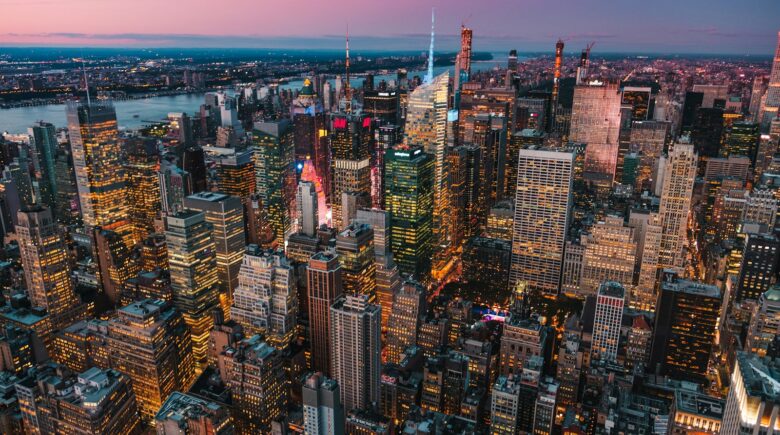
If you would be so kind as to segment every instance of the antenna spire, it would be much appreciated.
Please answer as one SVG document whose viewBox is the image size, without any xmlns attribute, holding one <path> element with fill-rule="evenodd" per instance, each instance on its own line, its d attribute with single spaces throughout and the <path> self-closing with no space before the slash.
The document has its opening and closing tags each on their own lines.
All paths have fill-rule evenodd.
<svg viewBox="0 0 780 435">
<path fill-rule="evenodd" d="M 427 73 L 425 77 L 425 83 L 430 83 L 433 79 L 434 44 L 435 36 L 435 8 L 432 8 L 431 29 L 431 38 L 429 51 L 428 64 L 428 68 Z"/>
<path fill-rule="evenodd" d="M 84 62 L 83 51 L 82 53 L 81 60 L 82 72 L 83 72 L 85 88 L 86 92 L 87 106 L 90 107 L 91 105 L 89 89 L 88 81 L 87 77 L 88 77 L 85 69 Z"/>
<path fill-rule="evenodd" d="M 351 106 L 351 97 L 350 78 L 349 69 L 350 65 L 349 48 L 349 33 L 348 24 L 347 22 L 346 37 L 346 54 L 345 65 L 346 69 L 345 98 L 345 109 L 348 114 L 351 114 L 352 109 Z"/>
</svg>

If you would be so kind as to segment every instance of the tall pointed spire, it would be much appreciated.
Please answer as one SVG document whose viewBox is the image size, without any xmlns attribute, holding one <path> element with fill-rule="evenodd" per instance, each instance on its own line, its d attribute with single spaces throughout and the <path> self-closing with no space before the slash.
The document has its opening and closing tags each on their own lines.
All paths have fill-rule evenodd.
<svg viewBox="0 0 780 435">
<path fill-rule="evenodd" d="M 428 64 L 428 68 L 427 73 L 424 79 L 425 83 L 430 83 L 433 79 L 433 71 L 434 51 L 435 29 L 435 8 L 432 8 L 431 31 L 431 38 L 429 51 Z"/>
<path fill-rule="evenodd" d="M 82 51 L 81 63 L 84 80 L 85 88 L 86 92 L 87 106 L 90 107 L 91 105 L 90 97 L 88 80 L 86 70 L 85 70 L 83 53 Z"/>
<path fill-rule="evenodd" d="M 351 105 L 351 97 L 350 78 L 349 69 L 350 65 L 349 48 L 349 34 L 348 25 L 347 23 L 346 36 L 346 54 L 345 65 L 346 69 L 345 96 L 345 109 L 346 113 L 350 114 L 352 110 Z"/>
</svg>

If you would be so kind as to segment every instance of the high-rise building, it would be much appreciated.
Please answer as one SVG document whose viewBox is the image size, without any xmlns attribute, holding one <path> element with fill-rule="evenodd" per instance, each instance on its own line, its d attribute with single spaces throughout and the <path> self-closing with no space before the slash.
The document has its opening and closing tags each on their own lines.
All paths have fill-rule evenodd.
<svg viewBox="0 0 780 435">
<path fill-rule="evenodd" d="M 120 160 L 122 154 L 118 139 L 116 112 L 111 102 L 101 101 L 84 103 L 70 102 L 67 107 L 68 127 L 79 198 L 80 209 L 87 234 L 91 234 L 92 228 L 96 226 L 107 227 L 113 225 L 123 226 L 129 237 L 128 242 L 133 241 L 129 232 L 127 191 L 124 170 Z"/>
<path fill-rule="evenodd" d="M 742 260 L 736 287 L 736 301 L 742 301 L 746 299 L 756 300 L 768 290 L 774 278 L 780 253 L 780 242 L 775 235 L 750 233 L 747 238 L 742 256 Z"/>
<path fill-rule="evenodd" d="M 49 209 L 42 207 L 35 207 L 18 213 L 18 223 L 16 230 L 27 289 L 28 296 L 33 307 L 45 309 L 52 319 L 55 329 L 61 329 L 85 313 L 80 313 L 80 302 L 74 290 L 70 275 L 71 269 L 67 248 L 62 234 Z"/>
<path fill-rule="evenodd" d="M 376 286 L 377 302 L 382 308 L 382 327 L 383 331 L 387 329 L 390 315 L 392 311 L 393 299 L 396 292 L 401 286 L 401 280 L 398 268 L 393 260 L 390 243 L 390 224 L 391 220 L 389 212 L 379 209 L 360 209 L 354 222 L 361 224 L 367 224 L 372 228 L 374 236 L 374 245 L 376 265 Z"/>
<path fill-rule="evenodd" d="M 614 281 L 626 286 L 632 285 L 635 264 L 636 246 L 634 242 L 634 229 L 625 225 L 622 217 L 614 216 L 606 216 L 604 221 L 592 226 L 589 235 L 582 237 L 582 243 L 585 247 L 582 265 L 581 288 L 582 292 L 594 294 L 604 281 Z"/>
<path fill-rule="evenodd" d="M 449 208 L 449 196 L 447 189 L 446 141 L 449 73 L 445 72 L 429 82 L 419 86 L 409 95 L 408 109 L 405 126 L 404 144 L 410 149 L 406 152 L 415 152 L 417 147 L 421 147 L 426 154 L 431 156 L 433 163 L 433 246 L 446 246 L 449 240 L 447 212 Z"/>
<path fill-rule="evenodd" d="M 166 239 L 169 257 L 169 264 L 174 304 L 182 313 L 191 332 L 192 342 L 192 351 L 196 367 L 201 367 L 206 363 L 209 331 L 213 328 L 213 310 L 219 308 L 218 273 L 212 225 L 206 222 L 205 213 L 188 210 L 166 217 Z"/>
<path fill-rule="evenodd" d="M 557 294 L 559 290 L 565 240 L 569 222 L 569 215 L 571 207 L 574 164 L 574 155 L 571 153 L 537 149 L 525 149 L 519 152 L 517 184 L 515 203 L 515 214 L 509 288 L 513 290 L 519 280 L 526 282 L 531 289 L 538 290 L 551 294 Z"/>
<path fill-rule="evenodd" d="M 621 96 L 618 84 L 599 84 L 597 85 L 581 85 L 575 87 L 569 140 L 573 142 L 586 143 L 585 172 L 605 176 L 607 181 L 611 182 L 615 173 L 618 150 L 618 140 L 620 128 L 620 118 Z"/>
<path fill-rule="evenodd" d="M 265 213 L 267 222 L 273 234 L 273 239 L 277 246 L 283 246 L 285 238 L 292 229 L 292 219 L 294 211 L 296 190 L 295 185 L 293 130 L 287 120 L 256 123 L 253 132 L 253 156 L 255 169 L 256 191 Z"/>
<path fill-rule="evenodd" d="M 491 403 L 491 418 L 490 433 L 497 435 L 516 435 L 518 432 L 518 410 L 520 402 L 519 398 L 520 394 L 520 384 L 516 380 L 514 375 L 510 374 L 509 376 L 499 376 L 492 390 Z"/>
<path fill-rule="evenodd" d="M 759 296 L 757 306 L 751 317 L 745 346 L 745 350 L 749 351 L 763 357 L 767 355 L 767 352 L 770 346 L 780 332 L 780 287 L 775 285 Z"/>
<path fill-rule="evenodd" d="M 391 215 L 391 250 L 400 272 L 405 275 L 411 275 L 423 284 L 429 280 L 434 239 L 433 234 L 434 185 L 435 181 L 433 157 L 420 147 L 412 148 L 397 147 L 388 151 L 386 155 L 385 193 L 386 209 Z"/>
<path fill-rule="evenodd" d="M 330 141 L 332 156 L 332 195 L 331 199 L 333 227 L 339 229 L 345 228 L 355 216 L 357 209 L 371 206 L 371 152 L 373 141 L 373 125 L 371 118 L 349 114 L 340 113 L 332 115 Z"/>
<path fill-rule="evenodd" d="M 331 321 L 330 330 L 330 358 L 333 377 L 339 384 L 342 399 L 345 409 L 372 409 L 379 407 L 381 363 L 380 355 L 381 347 L 380 337 L 381 319 L 381 308 L 377 305 L 369 304 L 367 295 L 347 295 L 337 299 L 330 308 Z"/>
<path fill-rule="evenodd" d="M 192 395 L 174 391 L 168 398 L 155 415 L 155 424 L 157 435 L 184 435 L 192 433 L 220 435 L 228 435 L 233 434 L 235 429 L 232 418 L 228 409 L 225 405 Z"/>
<path fill-rule="evenodd" d="M 778 108 L 780 108 L 780 32 L 778 32 L 778 39 L 767 89 L 762 101 L 759 113 L 758 121 L 763 132 L 768 131 L 771 121 L 779 116 Z"/>
<path fill-rule="evenodd" d="M 308 376 L 304 383 L 302 391 L 304 430 L 306 434 L 317 435 L 336 435 L 344 433 L 344 419 L 345 413 L 341 401 L 338 383 L 334 380 L 326 377 L 320 373 L 315 373 Z"/>
<path fill-rule="evenodd" d="M 461 28 L 461 44 L 459 52 L 456 59 L 456 66 L 455 89 L 458 90 L 463 82 L 468 80 L 471 74 L 471 61 L 472 47 L 473 31 L 462 23 Z"/>
<path fill-rule="evenodd" d="M 233 294 L 238 286 L 239 274 L 245 246 L 244 218 L 242 202 L 238 197 L 212 192 L 200 192 L 185 198 L 183 204 L 186 209 L 204 213 L 206 222 L 211 226 L 213 240 L 216 248 L 216 258 L 218 275 L 220 287 L 220 304 L 224 313 L 228 315 L 232 302 Z"/>
<path fill-rule="evenodd" d="M 55 365 L 41 366 L 41 368 L 15 385 L 26 433 L 35 434 L 87 434 L 104 435 L 122 433 L 134 433 L 140 430 L 140 422 L 136 400 L 132 390 L 130 377 L 111 369 L 91 368 L 77 375 L 72 374 L 64 367 Z"/>
<path fill-rule="evenodd" d="M 690 211 L 697 165 L 697 157 L 693 145 L 677 143 L 669 154 L 664 172 L 659 212 L 662 228 L 661 241 L 659 253 L 659 267 L 681 268 L 685 259 L 684 248 L 687 239 L 688 215 Z"/>
<path fill-rule="evenodd" d="M 194 379 L 194 369 L 190 335 L 182 315 L 169 302 L 147 299 L 122 307 L 107 323 L 107 337 L 111 367 L 128 376 L 132 381 L 132 385 L 143 419 L 150 423 L 165 400 L 175 391 L 187 390 Z"/>
<path fill-rule="evenodd" d="M 309 330 L 312 356 L 311 361 L 312 370 L 332 374 L 330 362 L 330 357 L 333 347 L 331 340 L 331 317 L 330 306 L 343 294 L 342 269 L 337 255 L 329 252 L 318 252 L 309 260 L 307 272 L 308 307 Z"/>
<path fill-rule="evenodd" d="M 125 244 L 120 234 L 116 232 L 95 227 L 94 242 L 94 250 L 98 266 L 102 289 L 111 303 L 118 304 L 121 298 L 123 290 L 128 280 L 137 276 L 140 269 L 140 265 L 133 253 Z"/>
<path fill-rule="evenodd" d="M 720 157 L 739 156 L 747 156 L 751 161 L 752 164 L 755 168 L 760 140 L 760 130 L 758 124 L 742 122 L 736 122 L 726 127 L 723 133 L 722 143 L 719 151 Z"/>
<path fill-rule="evenodd" d="M 722 297 L 720 289 L 716 286 L 680 279 L 674 271 L 664 270 L 657 305 L 649 370 L 675 378 L 688 380 L 703 381 L 708 373 L 711 351 L 715 341 L 721 309 Z"/>
<path fill-rule="evenodd" d="M 286 377 L 282 353 L 262 340 L 261 336 L 256 335 L 240 341 L 233 346 L 225 348 L 219 355 L 220 376 L 225 385 L 230 388 L 232 403 L 242 428 L 241 433 L 270 433 L 271 422 L 281 417 L 286 411 L 289 401 L 289 387 Z"/>
<path fill-rule="evenodd" d="M 392 306 L 392 311 L 389 318 L 387 335 L 386 362 L 399 364 L 405 353 L 406 349 L 417 344 L 417 335 L 422 316 L 425 311 L 425 290 L 420 284 L 407 280 L 395 294 Z"/>
<path fill-rule="evenodd" d="M 159 159 L 159 153 L 156 140 L 148 139 L 130 139 L 127 144 L 125 169 L 129 209 L 129 217 L 134 234 L 133 238 L 139 242 L 155 230 L 155 222 L 160 216 L 162 204 L 160 186 L 158 178 L 158 173 L 160 168 Z"/>
<path fill-rule="evenodd" d="M 612 362 L 616 361 L 621 332 L 621 328 L 626 296 L 624 287 L 619 282 L 607 281 L 602 283 L 596 296 L 596 302 L 591 349 L 591 360 L 595 359 Z"/>
<path fill-rule="evenodd" d="M 336 249 L 341 267 L 344 294 L 351 295 L 363 294 L 368 296 L 371 303 L 376 301 L 376 270 L 374 240 L 374 234 L 372 229 L 368 224 L 350 223 L 336 237 Z"/>
<path fill-rule="evenodd" d="M 780 424 L 774 416 L 779 411 L 778 404 L 780 393 L 777 386 L 780 381 L 778 360 L 770 357 L 763 357 L 747 352 L 737 352 L 736 359 L 731 375 L 731 383 L 727 397 L 719 434 L 772 433 L 780 430 Z"/>
<path fill-rule="evenodd" d="M 51 355 L 52 360 L 69 368 L 75 372 L 82 372 L 91 367 L 110 368 L 109 355 L 110 351 L 108 343 L 108 322 L 103 320 L 91 319 L 84 321 L 79 321 L 56 333 L 53 340 L 53 351 Z"/>
<path fill-rule="evenodd" d="M 55 167 L 58 150 L 58 146 L 55 128 L 53 124 L 40 121 L 28 129 L 31 140 L 31 147 L 34 151 L 33 158 L 33 162 L 40 193 L 39 204 L 44 205 L 52 210 L 53 214 L 56 216 L 56 199 L 58 192 L 58 186 Z"/>
<path fill-rule="evenodd" d="M 314 183 L 306 181 L 300 181 L 298 184 L 296 200 L 299 220 L 298 227 L 302 233 L 310 237 L 314 237 L 319 226 L 318 198 Z"/>
<path fill-rule="evenodd" d="M 238 278 L 238 285 L 234 294 L 234 301 L 231 311 L 231 319 L 241 325 L 247 336 L 262 334 L 268 343 L 278 349 L 284 349 L 296 338 L 297 293 L 293 267 L 281 251 L 263 251 L 256 245 L 249 245 L 246 249 Z"/>
<path fill-rule="evenodd" d="M 557 399 L 559 384 L 551 377 L 546 377 L 539 382 L 539 391 L 537 396 L 534 410 L 533 435 L 544 435 L 552 433 L 555 423 Z"/>
</svg>

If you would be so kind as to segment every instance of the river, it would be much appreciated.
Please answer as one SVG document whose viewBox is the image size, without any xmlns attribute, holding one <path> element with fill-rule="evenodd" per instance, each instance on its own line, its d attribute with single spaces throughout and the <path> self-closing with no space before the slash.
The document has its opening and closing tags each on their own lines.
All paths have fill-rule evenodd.
<svg viewBox="0 0 780 435">
<path fill-rule="evenodd" d="M 116 109 L 119 128 L 124 129 L 136 129 L 152 122 L 164 119 L 170 112 L 185 112 L 189 114 L 197 113 L 200 105 L 204 102 L 204 93 L 193 93 L 171 96 L 162 96 L 139 99 L 114 101 L 114 105 Z M 61 104 L 48 105 L 0 109 L 0 132 L 19 133 L 25 133 L 33 123 L 40 120 L 52 123 L 57 127 L 66 127 L 65 105 Z M 506 66 L 506 54 L 501 55 L 496 53 L 493 60 L 476 62 L 472 62 L 472 71 L 480 71 L 493 68 L 497 65 Z M 303 83 L 302 79 L 288 82 L 280 87 L 286 89 L 300 89 Z M 395 80 L 395 73 L 386 75 L 377 75 L 374 82 Z M 449 69 L 453 73 L 455 68 L 443 66 L 433 69 L 436 76 Z M 357 77 L 352 80 L 353 87 L 362 87 L 363 77 Z M 409 77 L 416 75 L 424 76 L 424 71 L 410 71 Z"/>
</svg>

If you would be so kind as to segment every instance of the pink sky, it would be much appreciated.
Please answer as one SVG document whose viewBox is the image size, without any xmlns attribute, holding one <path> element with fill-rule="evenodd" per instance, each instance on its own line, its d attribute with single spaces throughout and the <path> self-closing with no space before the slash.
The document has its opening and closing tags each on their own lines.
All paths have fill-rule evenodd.
<svg viewBox="0 0 780 435">
<path fill-rule="evenodd" d="M 662 50 L 684 52 L 771 53 L 776 39 L 780 4 L 779 0 L 751 0 L 747 2 L 727 0 L 622 0 L 618 2 L 603 0 L 252 0 L 0 0 L 0 45 L 66 45 L 85 46 L 100 45 L 156 47 L 167 46 L 202 46 L 209 43 L 203 35 L 222 38 L 211 42 L 211 46 L 239 46 L 272 47 L 265 38 L 318 38 L 343 34 L 348 21 L 356 48 L 394 48 L 399 39 L 414 37 L 423 39 L 428 32 L 430 7 L 437 8 L 437 32 L 442 35 L 442 46 L 456 43 L 455 37 L 448 40 L 443 36 L 456 34 L 463 19 L 474 29 L 475 50 L 515 48 L 531 51 L 550 47 L 558 37 L 564 37 L 573 48 L 594 40 L 602 51 L 640 50 Z M 316 39 L 316 43 L 336 49 L 340 42 Z M 188 42 L 189 35 L 199 36 Z M 408 47 L 418 48 L 416 41 Z"/>
</svg>

